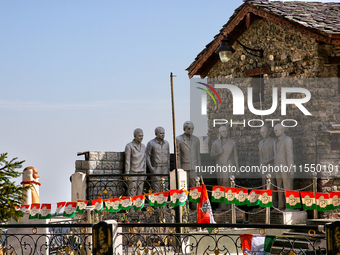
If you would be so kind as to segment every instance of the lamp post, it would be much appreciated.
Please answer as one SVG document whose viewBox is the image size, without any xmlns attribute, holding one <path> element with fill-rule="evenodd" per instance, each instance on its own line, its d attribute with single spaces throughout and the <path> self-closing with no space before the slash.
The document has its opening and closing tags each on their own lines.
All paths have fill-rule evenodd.
<svg viewBox="0 0 340 255">
<path fill-rule="evenodd" d="M 243 47 L 243 49 L 251 55 L 255 56 L 256 57 L 263 58 L 263 49 L 253 49 L 246 46 L 240 42 L 237 38 L 230 34 L 228 34 L 227 37 L 221 40 L 221 44 L 220 45 L 215 52 L 216 53 L 218 53 L 221 61 L 225 63 L 229 61 L 230 60 L 232 55 L 235 51 L 230 44 L 230 40 L 228 39 L 229 35 L 231 37 Z"/>
</svg>

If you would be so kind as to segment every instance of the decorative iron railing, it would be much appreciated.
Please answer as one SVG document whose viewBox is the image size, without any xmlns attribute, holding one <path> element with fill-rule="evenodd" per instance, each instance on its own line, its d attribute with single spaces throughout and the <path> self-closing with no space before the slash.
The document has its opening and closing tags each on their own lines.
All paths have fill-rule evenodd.
<svg viewBox="0 0 340 255">
<path fill-rule="evenodd" d="M 117 223 L 119 230 L 113 240 L 118 240 L 113 245 L 114 255 L 135 254 L 197 254 L 201 255 L 214 254 L 242 254 L 240 236 L 240 232 L 247 233 L 254 233 L 258 230 L 264 231 L 277 230 L 289 230 L 296 229 L 308 231 L 308 234 L 296 233 L 277 235 L 277 238 L 273 245 L 271 254 L 326 254 L 326 236 L 323 232 L 319 232 L 321 226 L 309 225 L 276 225 L 254 224 L 170 224 L 124 223 Z M 22 224 L 2 225 L 0 241 L 0 254 L 23 255 L 35 255 L 54 254 L 61 255 L 92 254 L 92 230 L 93 224 L 72 224 Z M 212 233 L 208 233 L 207 228 L 211 228 Z"/>
</svg>

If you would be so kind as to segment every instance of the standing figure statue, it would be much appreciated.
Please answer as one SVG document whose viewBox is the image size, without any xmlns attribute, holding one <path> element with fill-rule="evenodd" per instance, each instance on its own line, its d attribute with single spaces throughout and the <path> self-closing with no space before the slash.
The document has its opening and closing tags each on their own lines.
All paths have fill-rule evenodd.
<svg viewBox="0 0 340 255">
<path fill-rule="evenodd" d="M 221 126 L 219 129 L 219 137 L 212 145 L 211 152 L 210 156 L 216 160 L 216 164 L 221 167 L 221 169 L 225 166 L 229 169 L 234 166 L 238 170 L 239 167 L 238 162 L 237 149 L 236 145 L 236 141 L 230 138 L 228 130 L 226 126 Z M 217 183 L 219 186 L 230 187 L 230 171 L 223 172 L 225 171 L 217 171 Z M 219 209 L 226 209 L 230 206 L 226 206 L 226 204 L 220 204 Z"/>
<path fill-rule="evenodd" d="M 274 161 L 274 150 L 275 138 L 273 138 L 270 134 L 268 126 L 262 126 L 260 130 L 260 133 L 263 138 L 264 139 L 259 142 L 259 157 L 260 165 L 268 167 L 273 167 Z M 270 172 L 271 178 L 270 177 L 271 183 L 275 186 L 271 186 L 272 191 L 273 190 L 278 190 L 274 187 L 277 185 L 276 180 L 275 172 L 273 171 L 274 172 Z M 273 206 L 277 208 L 277 193 L 273 191 Z M 262 185 L 266 185 L 266 176 L 262 176 Z M 266 188 L 267 186 L 265 186 L 265 190 Z"/>
<path fill-rule="evenodd" d="M 276 176 L 277 186 L 286 190 L 292 190 L 293 186 L 293 172 L 292 170 L 294 165 L 293 152 L 293 144 L 292 140 L 289 136 L 285 135 L 284 127 L 280 124 L 276 124 L 274 128 L 274 132 L 277 138 L 274 145 L 275 150 L 274 151 L 274 166 L 279 167 L 280 171 L 276 172 Z M 278 195 L 278 209 L 284 209 L 286 204 L 285 199 L 284 192 L 280 192 Z"/>
<path fill-rule="evenodd" d="M 128 174 L 146 174 L 146 157 L 145 153 L 146 149 L 144 144 L 142 144 L 143 136 L 143 130 L 139 128 L 134 130 L 134 137 L 133 141 L 127 144 L 125 148 L 125 173 Z M 134 196 L 143 194 L 143 190 L 145 178 L 145 175 L 140 176 L 130 176 L 130 180 L 128 186 L 128 195 L 132 197 Z"/>
<path fill-rule="evenodd" d="M 31 166 L 27 167 L 23 170 L 23 176 L 21 184 L 24 186 L 22 187 L 28 186 L 31 188 L 27 190 L 25 194 L 25 205 L 29 205 L 35 203 L 40 203 L 39 192 L 39 186 L 41 185 L 39 181 L 40 175 L 39 177 L 38 171 L 35 167 Z"/>
<path fill-rule="evenodd" d="M 170 166 L 170 156 L 169 143 L 164 139 L 165 135 L 165 131 L 163 127 L 157 127 L 155 130 L 156 137 L 148 142 L 146 150 L 146 159 L 147 165 L 150 170 L 151 174 L 169 174 Z M 160 178 L 165 178 L 165 187 L 168 187 L 168 177 L 164 176 L 152 176 L 151 179 L 153 192 L 161 192 L 160 185 Z"/>
<path fill-rule="evenodd" d="M 193 135 L 194 127 L 193 123 L 190 121 L 186 121 L 183 126 L 184 133 L 176 138 L 177 146 L 177 156 L 178 168 L 185 170 L 187 174 L 188 184 L 189 188 L 197 186 L 195 179 L 196 175 L 195 168 L 197 166 L 201 166 L 200 147 L 200 143 L 199 138 Z"/>
</svg>

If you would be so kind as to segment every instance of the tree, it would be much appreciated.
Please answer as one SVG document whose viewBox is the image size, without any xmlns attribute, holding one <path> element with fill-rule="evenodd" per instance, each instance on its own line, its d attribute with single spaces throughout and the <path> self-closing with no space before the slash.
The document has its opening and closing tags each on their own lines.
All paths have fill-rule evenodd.
<svg viewBox="0 0 340 255">
<path fill-rule="evenodd" d="M 7 156 L 8 152 L 0 155 L 0 223 L 8 222 L 12 220 L 12 219 L 19 220 L 19 218 L 23 216 L 23 212 L 16 209 L 25 202 L 25 191 L 30 187 L 22 187 L 21 185 L 17 185 L 10 179 L 19 177 L 22 173 L 19 172 L 15 169 L 21 168 L 24 161 L 17 161 L 17 157 L 7 162 Z"/>
</svg>

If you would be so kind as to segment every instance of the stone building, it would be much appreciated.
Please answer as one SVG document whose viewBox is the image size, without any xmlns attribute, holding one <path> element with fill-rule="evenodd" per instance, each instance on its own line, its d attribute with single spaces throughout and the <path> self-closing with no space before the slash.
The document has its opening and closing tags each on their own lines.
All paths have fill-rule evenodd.
<svg viewBox="0 0 340 255">
<path fill-rule="evenodd" d="M 297 167 L 307 164 L 319 164 L 322 169 L 318 175 L 319 191 L 328 191 L 332 189 L 340 188 L 336 177 L 340 176 L 338 168 L 340 164 L 340 60 L 340 3 L 261 1 L 250 0 L 244 3 L 238 8 L 210 43 L 199 53 L 194 61 L 187 69 L 190 79 L 198 74 L 202 78 L 207 77 L 208 84 L 212 85 L 224 83 L 231 83 L 240 88 L 245 96 L 245 111 L 243 116 L 233 116 L 233 97 L 228 89 L 216 89 L 222 100 L 224 106 L 214 104 L 208 96 L 208 125 L 209 147 L 218 136 L 218 127 L 214 126 L 213 119 L 224 119 L 236 121 L 242 123 L 245 119 L 245 125 L 234 125 L 230 128 L 232 136 L 237 142 L 240 165 L 259 165 L 258 144 L 261 139 L 259 129 L 248 126 L 248 120 L 255 119 L 277 119 L 281 121 L 285 119 L 293 119 L 298 124 L 294 127 L 286 128 L 286 134 L 292 138 L 294 143 L 294 160 Z M 311 94 L 311 99 L 303 105 L 312 115 L 306 115 L 295 105 L 287 105 L 286 116 L 281 113 L 280 90 L 285 87 L 298 87 L 307 89 Z M 278 87 L 278 107 L 274 112 L 266 116 L 256 115 L 249 111 L 247 104 L 247 89 L 250 85 L 253 89 L 253 105 L 255 109 L 270 109 L 273 102 L 273 87 Z M 219 46 L 222 39 L 227 37 L 235 51 L 228 63 L 222 63 L 215 51 Z M 263 57 L 253 56 L 235 40 L 252 49 L 263 49 Z M 295 179 L 294 189 L 306 186 L 310 183 L 310 179 Z M 304 98 L 304 93 L 292 93 L 287 97 Z M 329 172 L 323 168 L 330 166 L 334 166 L 331 179 Z M 252 122 L 252 126 L 261 123 Z M 271 121 L 265 123 L 271 126 Z"/>
</svg>

